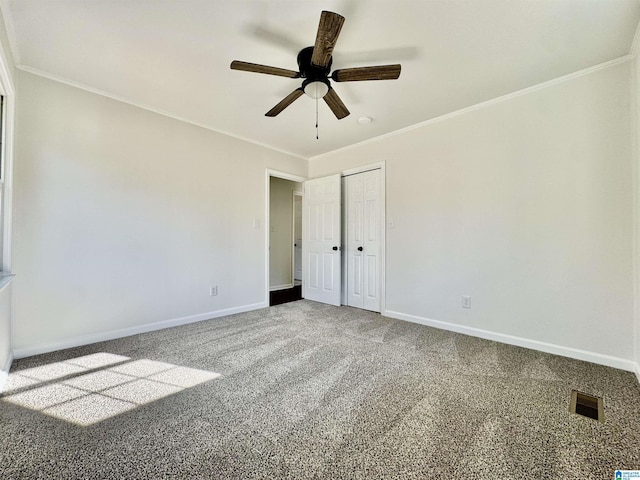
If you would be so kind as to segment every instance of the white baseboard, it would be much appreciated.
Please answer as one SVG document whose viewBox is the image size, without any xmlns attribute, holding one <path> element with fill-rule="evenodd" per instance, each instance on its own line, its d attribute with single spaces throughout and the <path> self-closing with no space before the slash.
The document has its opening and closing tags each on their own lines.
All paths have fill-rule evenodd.
<svg viewBox="0 0 640 480">
<path fill-rule="evenodd" d="M 293 288 L 294 285 L 292 284 L 283 284 L 285 285 L 274 286 L 269 288 L 270 291 L 276 291 Z"/>
<path fill-rule="evenodd" d="M 481 338 L 553 354 L 590 362 L 636 373 L 640 382 L 640 370 L 638 364 L 633 361 L 607 355 L 524 338 L 475 328 L 394 311 L 385 310 L 382 315 L 392 318 L 411 322 Z"/>
<path fill-rule="evenodd" d="M 4 385 L 8 378 L 8 376 L 11 366 L 13 362 L 13 353 L 10 352 L 7 360 L 5 364 L 1 370 L 0 368 L 0 391 L 1 393 L 4 386 Z"/>
<path fill-rule="evenodd" d="M 9 372 L 14 359 L 14 355 L 13 352 L 9 352 L 9 355 L 6 361 L 4 366 L 2 367 L 1 371 L 8 373 Z"/>
<path fill-rule="evenodd" d="M 640 383 L 640 363 L 635 363 L 635 374 L 639 383 Z"/>
<path fill-rule="evenodd" d="M 116 339 L 138 334 L 189 324 L 221 317 L 268 307 L 267 302 L 261 302 L 237 307 L 172 319 L 121 329 L 74 337 L 63 340 L 63 341 L 19 348 L 14 349 L 14 357 L 18 359 L 50 352 Z"/>
</svg>

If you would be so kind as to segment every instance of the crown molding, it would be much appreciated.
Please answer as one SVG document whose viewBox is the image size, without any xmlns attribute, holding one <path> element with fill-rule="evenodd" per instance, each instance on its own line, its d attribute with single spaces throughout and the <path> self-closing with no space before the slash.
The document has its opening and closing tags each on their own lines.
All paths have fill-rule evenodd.
<svg viewBox="0 0 640 480">
<path fill-rule="evenodd" d="M 124 97 L 77 82 L 31 67 L 19 64 L 15 67 L 19 70 L 41 77 L 107 98 L 169 118 L 188 124 L 230 137 L 299 159 L 307 161 L 307 157 L 264 143 L 226 131 L 218 129 L 208 125 L 196 122 L 180 116 L 132 100 Z"/>
<path fill-rule="evenodd" d="M 318 155 L 308 157 L 288 151 L 229 132 L 211 127 L 135 101 L 77 82 L 69 80 L 35 68 L 24 65 L 15 65 L 19 70 L 111 99 L 167 117 L 221 134 L 306 161 L 318 159 L 390 138 L 427 126 L 434 124 L 531 93 L 544 89 L 627 62 L 634 58 L 631 53 L 606 62 L 590 67 L 529 87 L 451 112 L 381 135 Z"/>
<path fill-rule="evenodd" d="M 352 149 L 393 137 L 427 126 L 434 124 L 459 116 L 506 101 L 563 83 L 574 79 L 630 61 L 634 57 L 631 55 L 627 55 L 590 67 L 529 87 L 470 106 L 423 121 L 410 126 L 406 127 L 353 144 L 347 146 L 314 156 L 310 157 L 309 160 L 316 160 L 336 153 L 348 151 Z"/>
</svg>

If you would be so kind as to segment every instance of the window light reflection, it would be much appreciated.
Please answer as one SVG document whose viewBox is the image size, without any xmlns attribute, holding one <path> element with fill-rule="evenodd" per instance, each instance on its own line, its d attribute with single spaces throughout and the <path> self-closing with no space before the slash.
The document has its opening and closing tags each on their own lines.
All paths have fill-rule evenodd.
<svg viewBox="0 0 640 480">
<path fill-rule="evenodd" d="M 220 377 L 219 373 L 185 367 L 147 359 L 133 361 L 128 357 L 107 353 L 98 353 L 73 359 L 24 370 L 10 374 L 7 383 L 0 393 L 2 401 L 34 410 L 82 426 L 88 426 L 200 384 Z"/>
</svg>

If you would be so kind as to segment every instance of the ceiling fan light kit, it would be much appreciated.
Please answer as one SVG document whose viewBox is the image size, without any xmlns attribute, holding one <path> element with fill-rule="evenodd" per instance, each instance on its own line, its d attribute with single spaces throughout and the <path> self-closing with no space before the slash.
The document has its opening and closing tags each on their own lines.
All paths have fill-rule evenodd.
<svg viewBox="0 0 640 480">
<path fill-rule="evenodd" d="M 336 82 L 380 80 L 391 80 L 399 78 L 401 68 L 400 64 L 339 69 L 330 74 L 332 61 L 332 53 L 345 20 L 342 15 L 324 10 L 321 14 L 314 46 L 305 47 L 298 53 L 297 60 L 299 71 L 290 70 L 235 60 L 231 63 L 231 69 L 293 78 L 303 78 L 302 86 L 296 89 L 270 110 L 265 115 L 269 117 L 275 117 L 296 100 L 304 94 L 316 100 L 322 98 L 337 118 L 342 119 L 349 115 L 349 111 L 331 85 L 330 79 Z"/>
<path fill-rule="evenodd" d="M 307 81 L 303 82 L 303 90 L 306 95 L 313 99 L 318 99 L 322 98 L 327 94 L 329 90 L 329 86 L 328 81 L 326 82 L 319 80 L 313 81 Z"/>
</svg>

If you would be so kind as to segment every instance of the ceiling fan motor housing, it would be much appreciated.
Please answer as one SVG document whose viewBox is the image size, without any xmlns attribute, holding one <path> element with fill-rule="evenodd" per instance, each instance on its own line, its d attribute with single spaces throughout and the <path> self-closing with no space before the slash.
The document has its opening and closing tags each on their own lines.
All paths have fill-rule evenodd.
<svg viewBox="0 0 640 480">
<path fill-rule="evenodd" d="M 312 45 L 303 49 L 298 53 L 297 60 L 299 68 L 300 76 L 307 79 L 304 83 L 309 83 L 315 81 L 322 81 L 328 84 L 328 78 L 332 63 L 332 59 L 331 57 L 327 65 L 323 67 L 312 64 L 311 60 L 314 48 Z"/>
</svg>

